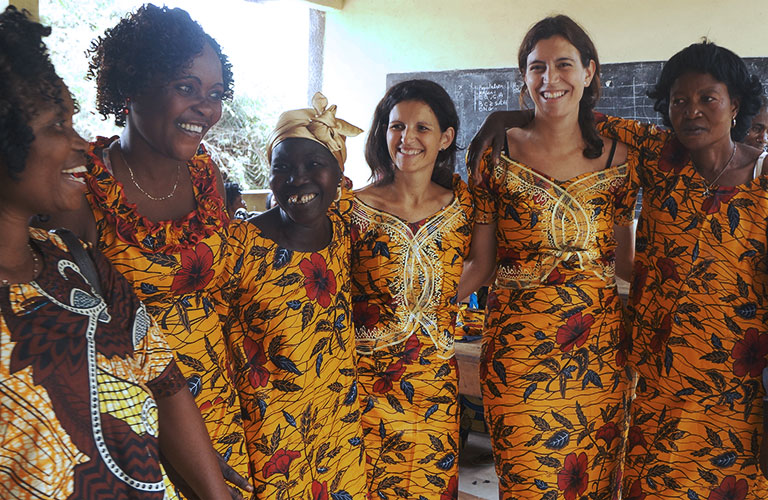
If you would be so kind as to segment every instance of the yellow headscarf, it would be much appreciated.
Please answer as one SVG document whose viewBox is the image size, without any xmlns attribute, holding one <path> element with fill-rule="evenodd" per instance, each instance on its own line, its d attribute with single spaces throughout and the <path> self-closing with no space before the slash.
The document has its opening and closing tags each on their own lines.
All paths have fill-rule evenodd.
<svg viewBox="0 0 768 500">
<path fill-rule="evenodd" d="M 328 107 L 328 100 L 322 93 L 318 92 L 313 96 L 312 103 L 313 108 L 300 109 L 288 111 L 281 114 L 275 127 L 268 140 L 267 147 L 267 157 L 271 163 L 272 151 L 276 145 L 288 138 L 303 138 L 312 140 L 325 146 L 336 158 L 343 173 L 346 156 L 345 138 L 349 136 L 355 136 L 361 133 L 361 129 L 341 119 L 335 117 L 336 105 Z"/>
</svg>

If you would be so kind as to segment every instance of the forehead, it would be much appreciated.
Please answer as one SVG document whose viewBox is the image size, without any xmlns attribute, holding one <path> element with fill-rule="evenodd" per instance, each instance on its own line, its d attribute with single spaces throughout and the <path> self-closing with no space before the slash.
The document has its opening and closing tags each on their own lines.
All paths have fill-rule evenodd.
<svg viewBox="0 0 768 500">
<path fill-rule="evenodd" d="M 538 41 L 528 55 L 527 60 L 528 63 L 536 60 L 567 57 L 575 59 L 578 59 L 579 53 L 577 48 L 562 36 L 558 35 L 543 39 Z"/>
<path fill-rule="evenodd" d="M 288 138 L 275 145 L 272 152 L 272 164 L 278 160 L 283 161 L 300 161 L 303 159 L 322 160 L 327 161 L 334 165 L 337 165 L 337 160 L 329 150 L 323 145 L 313 140 L 304 138 Z"/>
<path fill-rule="evenodd" d="M 398 102 L 390 111 L 389 118 L 390 122 L 395 121 L 413 121 L 437 123 L 437 117 L 429 105 L 421 101 L 411 100 Z"/>
<path fill-rule="evenodd" d="M 177 78 L 196 77 L 202 82 L 210 85 L 223 84 L 223 72 L 221 62 L 218 56 L 209 43 L 204 43 L 203 49 L 200 53 L 193 57 L 189 65 L 183 69 Z"/>
<path fill-rule="evenodd" d="M 753 118 L 752 123 L 755 124 L 759 124 L 767 128 L 768 128 L 768 108 L 762 108 L 758 114 Z"/>
<path fill-rule="evenodd" d="M 689 92 L 695 92 L 712 91 L 722 93 L 728 93 L 727 86 L 709 73 L 691 72 L 686 72 L 679 76 L 673 83 L 670 89 L 670 93 Z"/>
<path fill-rule="evenodd" d="M 33 128 L 57 116 L 66 117 L 74 115 L 75 103 L 68 89 L 64 83 L 60 82 L 60 91 L 58 99 L 54 99 L 50 97 L 39 97 L 32 103 L 33 115 L 29 121 L 29 125 Z"/>
</svg>

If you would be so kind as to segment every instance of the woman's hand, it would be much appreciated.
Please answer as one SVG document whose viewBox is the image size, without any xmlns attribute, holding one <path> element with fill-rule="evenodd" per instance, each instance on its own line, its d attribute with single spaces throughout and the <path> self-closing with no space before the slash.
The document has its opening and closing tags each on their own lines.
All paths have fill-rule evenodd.
<svg viewBox="0 0 768 500">
<path fill-rule="evenodd" d="M 481 127 L 470 143 L 467 155 L 467 165 L 470 173 L 477 173 L 480 160 L 484 151 L 491 147 L 492 149 L 492 160 L 493 164 L 497 164 L 502 150 L 506 141 L 506 129 L 526 126 L 533 118 L 533 112 L 528 110 L 523 111 L 497 111 L 490 114 L 486 117 Z"/>
<path fill-rule="evenodd" d="M 463 300 L 482 286 L 486 285 L 493 275 L 496 268 L 496 223 L 488 224 L 481 224 L 475 223 L 473 230 L 469 255 L 464 262 L 457 295 L 459 302 Z"/>
</svg>

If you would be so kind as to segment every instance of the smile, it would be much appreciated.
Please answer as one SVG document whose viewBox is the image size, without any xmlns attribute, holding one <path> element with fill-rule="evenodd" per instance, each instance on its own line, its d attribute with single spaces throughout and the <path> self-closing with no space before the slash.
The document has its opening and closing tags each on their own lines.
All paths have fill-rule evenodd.
<svg viewBox="0 0 768 500">
<path fill-rule="evenodd" d="M 80 177 L 76 177 L 75 174 L 82 174 L 87 173 L 87 167 L 80 165 L 82 166 L 78 166 L 71 168 L 62 170 L 62 174 L 68 175 L 70 178 L 72 180 L 85 185 L 85 180 Z"/>
<path fill-rule="evenodd" d="M 313 200 L 317 197 L 316 193 L 301 194 L 303 195 L 295 194 L 290 196 L 287 200 L 289 204 L 295 205 L 299 205 L 306 204 Z"/>
<path fill-rule="evenodd" d="M 184 130 L 193 133 L 197 134 L 201 134 L 203 131 L 203 126 L 198 124 L 186 123 L 179 123 L 178 126 Z"/>
<path fill-rule="evenodd" d="M 545 91 L 540 94 L 547 100 L 551 99 L 555 99 L 559 98 L 563 96 L 568 92 L 564 90 L 560 90 L 562 91 Z"/>
<path fill-rule="evenodd" d="M 421 149 L 408 149 L 398 148 L 398 152 L 403 155 L 410 156 L 414 156 L 422 153 L 424 151 Z"/>
</svg>

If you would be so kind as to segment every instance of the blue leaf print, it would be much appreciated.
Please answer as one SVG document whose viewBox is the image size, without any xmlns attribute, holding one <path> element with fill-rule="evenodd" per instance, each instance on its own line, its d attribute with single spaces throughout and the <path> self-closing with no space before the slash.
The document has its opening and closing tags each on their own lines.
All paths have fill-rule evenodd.
<svg viewBox="0 0 768 500">
<path fill-rule="evenodd" d="M 664 363 L 665 371 L 666 369 L 666 374 L 669 375 L 670 373 L 673 362 L 673 354 L 670 348 L 668 346 L 665 351 Z"/>
<path fill-rule="evenodd" d="M 453 453 L 449 453 L 435 464 L 440 470 L 450 470 L 453 466 L 455 462 L 455 456 Z"/>
<path fill-rule="evenodd" d="M 339 490 L 341 491 L 329 493 L 332 499 L 333 500 L 353 500 L 352 496 L 347 492 L 344 490 Z"/>
<path fill-rule="evenodd" d="M 735 231 L 738 227 L 740 220 L 740 214 L 738 210 L 732 202 L 727 209 L 727 215 L 729 222 L 730 235 L 734 236 Z"/>
<path fill-rule="evenodd" d="M 301 375 L 303 373 L 296 367 L 295 363 L 285 356 L 281 355 L 276 355 L 272 360 L 278 368 L 289 372 L 297 375 Z"/>
<path fill-rule="evenodd" d="M 530 227 L 531 229 L 535 227 L 538 222 L 538 213 L 534 212 L 533 212 L 530 217 L 531 219 Z"/>
<path fill-rule="evenodd" d="M 413 385 L 409 381 L 405 380 L 400 380 L 400 387 L 409 403 L 413 404 L 414 390 Z"/>
<path fill-rule="evenodd" d="M 358 446 L 362 444 L 362 439 L 359 437 L 355 437 L 348 440 L 348 442 L 353 446 Z"/>
<path fill-rule="evenodd" d="M 675 220 L 677 216 L 678 212 L 678 206 L 676 200 L 671 196 L 662 203 L 661 208 L 668 210 L 673 220 Z"/>
<path fill-rule="evenodd" d="M 242 267 L 244 259 L 244 254 L 241 254 L 236 261 L 235 265 L 233 269 L 233 274 L 235 274 L 239 273 Z"/>
<path fill-rule="evenodd" d="M 263 420 L 267 409 L 267 405 L 266 401 L 260 398 L 257 399 L 257 403 L 259 410 L 260 414 L 260 418 Z"/>
<path fill-rule="evenodd" d="M 726 452 L 711 459 L 710 461 L 714 466 L 723 468 L 733 466 L 737 458 L 737 454 L 734 452 Z"/>
<path fill-rule="evenodd" d="M 560 430 L 553 434 L 543 445 L 547 448 L 557 450 L 561 449 L 568 445 L 570 439 L 570 435 L 568 431 L 564 430 Z"/>
<path fill-rule="evenodd" d="M 543 331 L 539 330 L 537 331 L 536 331 L 534 335 L 537 340 L 544 340 L 546 339 L 546 335 Z"/>
<path fill-rule="evenodd" d="M 751 319 L 755 317 L 757 309 L 756 303 L 748 303 L 734 308 L 735 312 L 740 316 L 745 319 Z"/>
<path fill-rule="evenodd" d="M 384 420 L 380 420 L 379 427 L 379 436 L 381 439 L 385 439 L 387 434 L 386 431 L 383 421 Z"/>
<path fill-rule="evenodd" d="M 593 213 L 593 217 L 597 217 L 602 211 L 602 207 L 598 206 L 594 208 Z"/>
<path fill-rule="evenodd" d="M 316 372 L 318 377 L 322 376 L 320 375 L 323 359 L 323 354 L 319 353 L 316 360 Z"/>
<path fill-rule="evenodd" d="M 420 356 L 419 364 L 422 365 L 427 365 L 431 364 L 431 360 L 430 362 L 429 360 L 424 358 L 425 357 Z"/>
<path fill-rule="evenodd" d="M 527 402 L 527 398 L 537 389 L 537 383 L 533 383 L 528 386 L 524 392 L 523 396 L 524 398 L 524 402 Z"/>
<path fill-rule="evenodd" d="M 149 283 L 141 283 L 140 287 L 141 291 L 144 295 L 148 295 L 153 294 L 158 292 L 158 288 L 156 286 Z"/>
<path fill-rule="evenodd" d="M 699 242 L 697 241 L 692 250 L 692 252 L 691 256 L 692 262 L 695 262 L 697 260 L 699 253 Z"/>
<path fill-rule="evenodd" d="M 317 467 L 317 469 L 316 469 L 319 474 L 323 474 L 328 471 L 328 468 L 326 467 Z"/>
<path fill-rule="evenodd" d="M 296 422 L 293 416 L 288 413 L 287 411 L 283 410 L 282 413 L 287 423 L 295 428 L 296 426 Z"/>
<path fill-rule="evenodd" d="M 535 486 L 541 490 L 545 490 L 549 488 L 548 484 L 546 482 L 539 479 L 535 479 L 534 482 Z"/>
<path fill-rule="evenodd" d="M 366 398 L 366 405 L 362 413 L 364 414 L 372 410 L 374 406 L 374 402 L 373 398 L 369 396 L 369 397 Z"/>
<path fill-rule="evenodd" d="M 279 248 L 275 251 L 273 263 L 273 269 L 277 270 L 289 264 L 291 260 L 293 251 L 283 248 Z"/>
<path fill-rule="evenodd" d="M 195 374 L 190 377 L 187 381 L 187 385 L 190 392 L 192 393 L 193 397 L 197 397 L 202 389 L 202 381 L 200 376 Z"/>
<path fill-rule="evenodd" d="M 754 250 L 750 250 L 743 252 L 738 259 L 740 263 L 744 258 L 752 257 L 756 255 L 758 253 Z"/>
<path fill-rule="evenodd" d="M 425 417 L 424 418 L 425 422 L 427 421 L 429 417 L 437 411 L 439 406 L 438 404 L 433 404 L 433 405 L 429 407 L 425 413 Z"/>
<path fill-rule="evenodd" d="M 722 350 L 723 346 L 720 339 L 719 338 L 716 334 L 712 334 L 711 337 L 711 342 L 713 346 L 717 349 Z"/>
<path fill-rule="evenodd" d="M 691 395 L 695 393 L 695 389 L 691 387 L 687 388 L 685 388 L 680 390 L 675 393 L 676 396 L 681 397 Z"/>
<path fill-rule="evenodd" d="M 693 229 L 698 225 L 699 219 L 698 215 L 697 215 L 692 218 L 690 223 L 682 230 L 685 232 L 689 231 Z"/>
<path fill-rule="evenodd" d="M 230 445 L 222 456 L 226 462 L 227 461 L 228 461 L 231 456 L 233 449 Z"/>
<path fill-rule="evenodd" d="M 286 304 L 290 309 L 295 310 L 299 310 L 301 307 L 301 302 L 297 300 L 291 300 L 286 303 Z"/>
<path fill-rule="evenodd" d="M 505 213 L 506 217 L 510 218 L 519 224 L 521 221 L 520 217 L 518 213 L 512 204 L 508 204 L 507 203 Z"/>
<path fill-rule="evenodd" d="M 345 326 L 344 325 L 346 319 L 346 315 L 342 313 L 336 319 L 334 323 L 334 326 L 336 330 L 344 330 Z"/>
<path fill-rule="evenodd" d="M 492 367 L 499 378 L 502 384 L 506 386 L 507 385 L 506 378 L 506 374 L 504 365 L 498 360 L 494 360 L 492 363 Z"/>
<path fill-rule="evenodd" d="M 577 370 L 577 366 L 573 365 L 570 365 L 563 369 L 563 374 L 565 378 L 565 379 L 569 379 L 573 378 L 573 372 Z"/>
<path fill-rule="evenodd" d="M 346 405 L 352 405 L 356 401 L 358 393 L 357 380 L 353 380 L 352 384 L 343 402 Z"/>
<path fill-rule="evenodd" d="M 377 241 L 374 245 L 372 252 L 373 257 L 379 254 L 388 258 L 390 257 L 390 253 L 388 247 L 386 243 L 382 241 Z"/>
<path fill-rule="evenodd" d="M 213 308 L 213 307 L 210 301 L 207 297 L 202 297 L 202 303 L 205 315 L 207 317 L 209 313 Z"/>
<path fill-rule="evenodd" d="M 691 489 L 688 489 L 687 494 L 688 499 L 691 500 L 699 500 L 699 495 Z"/>
<path fill-rule="evenodd" d="M 186 308 L 191 308 L 192 306 L 190 302 L 190 296 L 184 296 L 180 301 L 182 305 Z"/>
<path fill-rule="evenodd" d="M 599 388 L 603 388 L 603 384 L 598 374 L 593 370 L 588 370 L 583 379 L 582 384 L 582 389 L 585 389 L 590 382 L 595 386 Z"/>
</svg>

